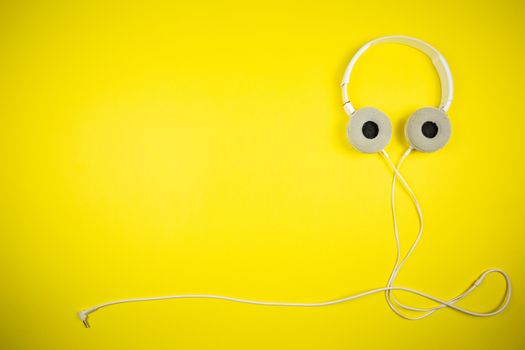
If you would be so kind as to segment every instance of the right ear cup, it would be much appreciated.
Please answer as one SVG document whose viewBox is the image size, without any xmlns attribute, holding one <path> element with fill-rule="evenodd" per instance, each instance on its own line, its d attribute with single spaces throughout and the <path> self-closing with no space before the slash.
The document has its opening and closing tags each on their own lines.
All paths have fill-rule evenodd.
<svg viewBox="0 0 525 350">
<path fill-rule="evenodd" d="M 381 111 L 372 107 L 364 107 L 353 112 L 347 127 L 347 135 L 349 140 L 353 147 L 362 152 L 367 153 L 374 153 L 382 151 L 388 144 L 391 138 L 392 132 L 392 126 L 388 117 Z"/>
<path fill-rule="evenodd" d="M 405 133 L 410 145 L 418 151 L 427 152 L 433 152 L 438 150 L 445 146 L 450 138 L 451 134 L 451 125 L 446 113 L 436 108 L 430 107 L 426 107 L 418 110 L 412 114 L 405 127 Z"/>
</svg>

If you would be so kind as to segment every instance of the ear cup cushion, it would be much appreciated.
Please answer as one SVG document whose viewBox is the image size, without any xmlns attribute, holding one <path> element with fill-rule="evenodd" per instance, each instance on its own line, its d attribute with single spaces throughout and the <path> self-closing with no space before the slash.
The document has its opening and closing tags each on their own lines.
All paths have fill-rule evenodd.
<svg viewBox="0 0 525 350">
<path fill-rule="evenodd" d="M 366 107 L 357 110 L 353 113 L 347 127 L 347 135 L 352 146 L 358 150 L 365 153 L 374 153 L 379 152 L 387 146 L 391 138 L 392 132 L 392 126 L 388 117 L 381 111 L 372 107 Z"/>
<path fill-rule="evenodd" d="M 429 107 L 425 107 L 414 112 L 405 125 L 405 133 L 410 145 L 418 151 L 427 152 L 433 152 L 438 150 L 445 146 L 450 138 L 451 134 L 451 125 L 449 119 L 445 113 L 437 108 Z"/>
</svg>

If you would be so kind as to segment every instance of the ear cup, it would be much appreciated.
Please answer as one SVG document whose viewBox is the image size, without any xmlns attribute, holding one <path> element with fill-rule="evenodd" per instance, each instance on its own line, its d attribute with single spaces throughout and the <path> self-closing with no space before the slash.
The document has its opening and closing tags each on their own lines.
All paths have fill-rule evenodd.
<svg viewBox="0 0 525 350">
<path fill-rule="evenodd" d="M 451 125 L 449 119 L 445 113 L 437 108 L 429 107 L 425 107 L 414 112 L 405 125 L 405 133 L 410 145 L 418 151 L 427 152 L 433 152 L 438 150 L 445 146 L 450 138 L 451 134 Z"/>
<path fill-rule="evenodd" d="M 367 107 L 357 110 L 353 113 L 347 127 L 347 135 L 352 146 L 358 150 L 365 153 L 374 153 L 379 152 L 387 146 L 390 140 L 392 133 L 392 126 L 388 117 L 378 109 L 370 107 Z"/>
</svg>

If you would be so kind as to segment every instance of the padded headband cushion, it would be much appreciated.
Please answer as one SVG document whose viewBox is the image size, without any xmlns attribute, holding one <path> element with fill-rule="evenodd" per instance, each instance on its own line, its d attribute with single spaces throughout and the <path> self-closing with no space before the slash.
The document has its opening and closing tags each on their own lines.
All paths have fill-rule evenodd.
<svg viewBox="0 0 525 350">
<path fill-rule="evenodd" d="M 352 146 L 358 150 L 365 153 L 374 153 L 379 152 L 387 146 L 390 140 L 392 132 L 392 126 L 387 116 L 378 109 L 370 107 L 366 107 L 355 111 L 351 117 L 347 127 L 347 135 Z"/>
<path fill-rule="evenodd" d="M 451 124 L 446 114 L 442 111 L 436 108 L 430 107 L 426 107 L 418 110 L 412 114 L 405 126 L 405 133 L 410 145 L 418 151 L 427 152 L 433 152 L 438 150 L 445 146 L 451 135 Z"/>
</svg>

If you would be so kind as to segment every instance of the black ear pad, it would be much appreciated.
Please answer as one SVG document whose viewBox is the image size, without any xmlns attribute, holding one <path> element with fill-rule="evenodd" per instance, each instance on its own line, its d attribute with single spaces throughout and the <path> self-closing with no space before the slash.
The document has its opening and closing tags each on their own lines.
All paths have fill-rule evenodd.
<svg viewBox="0 0 525 350">
<path fill-rule="evenodd" d="M 418 110 L 412 114 L 405 126 L 405 133 L 410 145 L 418 151 L 427 152 L 433 152 L 438 150 L 446 145 L 451 135 L 451 125 L 449 119 L 445 113 L 437 108 L 430 107 L 426 107 Z"/>
<path fill-rule="evenodd" d="M 378 109 L 370 107 L 366 107 L 357 110 L 353 113 L 347 127 L 347 135 L 349 140 L 353 147 L 362 152 L 367 153 L 374 153 L 379 152 L 387 146 L 390 140 L 392 133 L 392 126 L 388 117 Z"/>
</svg>

